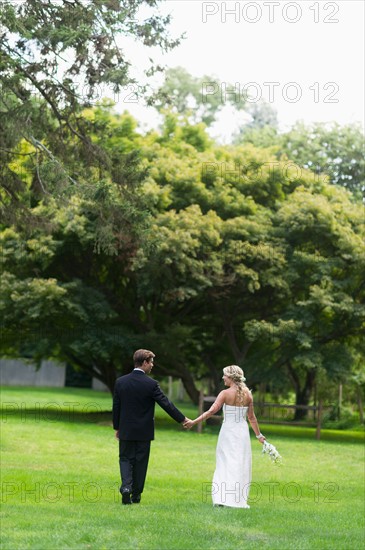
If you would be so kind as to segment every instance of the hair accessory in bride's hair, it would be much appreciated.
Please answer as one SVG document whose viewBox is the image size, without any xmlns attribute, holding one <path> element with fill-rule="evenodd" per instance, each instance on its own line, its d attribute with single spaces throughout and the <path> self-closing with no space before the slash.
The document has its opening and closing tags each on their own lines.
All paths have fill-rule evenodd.
<svg viewBox="0 0 365 550">
<path fill-rule="evenodd" d="M 245 382 L 246 378 L 244 377 L 244 373 L 242 369 L 237 365 L 229 365 L 223 369 L 224 374 L 229 377 L 236 381 L 241 382 Z"/>
</svg>

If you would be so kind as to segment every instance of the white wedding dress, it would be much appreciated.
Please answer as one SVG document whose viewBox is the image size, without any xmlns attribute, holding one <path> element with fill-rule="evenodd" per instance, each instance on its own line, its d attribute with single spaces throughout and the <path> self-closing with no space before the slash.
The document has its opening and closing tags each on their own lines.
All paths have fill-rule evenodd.
<svg viewBox="0 0 365 550">
<path fill-rule="evenodd" d="M 219 434 L 216 450 L 216 467 L 213 478 L 212 489 L 212 495 L 213 505 L 221 505 L 238 508 L 249 508 L 247 502 L 251 480 L 251 445 L 248 424 L 246 419 L 248 407 L 228 405 L 224 404 L 223 409 L 224 419 Z"/>
</svg>

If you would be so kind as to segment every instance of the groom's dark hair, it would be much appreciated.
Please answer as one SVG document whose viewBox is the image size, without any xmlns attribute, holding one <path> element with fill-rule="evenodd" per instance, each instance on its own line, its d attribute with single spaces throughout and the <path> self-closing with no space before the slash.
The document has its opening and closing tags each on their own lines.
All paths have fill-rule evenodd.
<svg viewBox="0 0 365 550">
<path fill-rule="evenodd" d="M 136 351 L 135 352 L 133 356 L 134 365 L 140 367 L 146 359 L 147 362 L 148 361 L 153 358 L 155 357 L 155 355 L 152 351 L 144 349 L 140 349 Z"/>
</svg>

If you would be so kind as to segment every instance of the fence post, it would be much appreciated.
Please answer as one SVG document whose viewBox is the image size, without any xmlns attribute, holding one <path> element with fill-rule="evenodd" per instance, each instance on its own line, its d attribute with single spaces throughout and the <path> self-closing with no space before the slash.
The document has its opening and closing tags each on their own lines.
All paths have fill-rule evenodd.
<svg viewBox="0 0 365 550">
<path fill-rule="evenodd" d="M 357 399 L 359 411 L 360 423 L 363 424 L 364 422 L 364 412 L 362 399 L 361 390 L 359 386 L 357 388 Z"/>
<path fill-rule="evenodd" d="M 339 385 L 339 389 L 338 406 L 338 420 L 340 420 L 341 416 L 342 400 L 343 390 L 343 386 L 341 382 Z"/>
<path fill-rule="evenodd" d="M 171 402 L 173 399 L 173 380 L 172 376 L 168 376 L 168 398 Z"/>
<path fill-rule="evenodd" d="M 322 419 L 323 401 L 324 400 L 320 399 L 319 404 L 317 411 L 317 420 L 316 439 L 319 440 L 320 440 L 321 425 Z"/>
<path fill-rule="evenodd" d="M 202 388 L 199 393 L 199 405 L 198 416 L 202 415 L 203 413 L 204 405 L 203 407 L 204 401 L 204 393 Z M 198 433 L 202 433 L 202 426 L 203 424 L 201 420 L 197 425 L 197 431 Z"/>
</svg>

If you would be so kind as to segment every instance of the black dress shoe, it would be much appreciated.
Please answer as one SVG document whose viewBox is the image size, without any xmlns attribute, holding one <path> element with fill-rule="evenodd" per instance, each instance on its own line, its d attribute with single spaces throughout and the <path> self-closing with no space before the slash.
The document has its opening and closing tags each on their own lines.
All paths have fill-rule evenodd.
<svg viewBox="0 0 365 550">
<path fill-rule="evenodd" d="M 122 504 L 124 505 L 128 505 L 132 504 L 131 497 L 131 493 L 129 491 L 125 491 L 123 492 L 122 493 Z"/>
<path fill-rule="evenodd" d="M 131 500 L 133 504 L 140 503 L 141 501 L 141 494 L 135 494 L 137 495 L 132 495 Z"/>
</svg>

